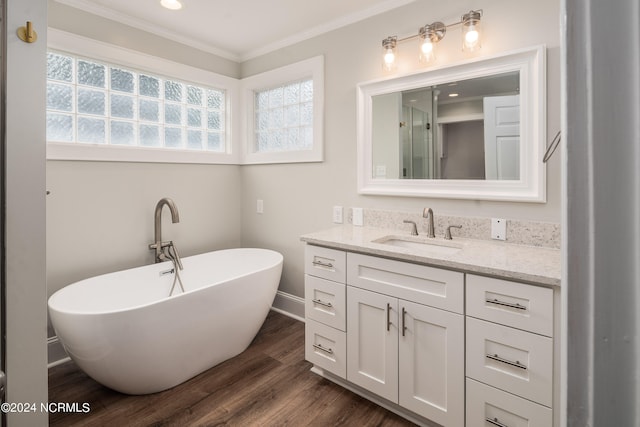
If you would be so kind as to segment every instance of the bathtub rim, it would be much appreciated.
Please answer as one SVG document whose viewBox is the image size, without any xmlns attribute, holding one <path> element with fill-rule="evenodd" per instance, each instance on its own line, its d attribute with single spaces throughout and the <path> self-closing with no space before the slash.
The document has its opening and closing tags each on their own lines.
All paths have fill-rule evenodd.
<svg viewBox="0 0 640 427">
<path fill-rule="evenodd" d="M 278 260 L 271 265 L 263 269 L 246 272 L 243 274 L 226 278 L 226 280 L 208 284 L 206 286 L 165 297 L 161 299 L 142 304 L 134 305 L 124 308 L 109 310 L 88 311 L 68 310 L 62 310 L 52 305 L 52 301 L 57 294 L 63 292 L 66 288 L 97 278 L 111 275 L 126 271 L 167 264 L 172 264 L 171 260 L 161 263 L 153 264 L 149 264 L 101 274 L 82 279 L 68 284 L 54 292 L 47 300 L 47 307 L 51 315 L 52 311 L 64 315 L 87 316 L 100 316 L 121 313 L 142 309 L 160 303 L 182 298 L 186 298 L 190 295 L 198 291 L 226 282 L 239 279 L 255 273 L 261 271 L 283 265 L 284 261 L 283 255 L 278 251 L 271 249 L 251 247 L 242 248 L 229 248 L 210 251 L 192 255 L 183 259 L 218 252 L 230 252 L 246 250 L 256 250 L 262 252 L 266 252 L 277 255 Z M 70 292 L 67 288 L 66 292 Z"/>
</svg>

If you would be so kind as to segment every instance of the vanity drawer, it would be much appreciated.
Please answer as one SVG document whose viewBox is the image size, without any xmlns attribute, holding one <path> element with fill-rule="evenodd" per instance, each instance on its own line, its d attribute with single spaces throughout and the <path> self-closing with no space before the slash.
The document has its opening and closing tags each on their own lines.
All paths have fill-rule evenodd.
<svg viewBox="0 0 640 427">
<path fill-rule="evenodd" d="M 466 383 L 466 427 L 473 427 L 502 426 L 509 427 L 552 427 L 552 410 L 549 408 L 467 378 Z"/>
<path fill-rule="evenodd" d="M 306 245 L 305 250 L 305 273 L 314 276 L 341 283 L 345 283 L 346 277 L 346 252 L 339 250 L 310 245 Z"/>
<path fill-rule="evenodd" d="M 309 275 L 305 275 L 305 315 L 306 319 L 312 319 L 345 332 L 346 324 L 346 285 Z"/>
<path fill-rule="evenodd" d="M 317 366 L 338 376 L 346 379 L 346 333 L 309 319 L 305 321 L 305 359 Z"/>
<path fill-rule="evenodd" d="M 551 338 L 467 317 L 466 322 L 466 372 L 469 377 L 547 406 L 552 407 L 553 342 Z"/>
<path fill-rule="evenodd" d="M 468 274 L 466 284 L 466 314 L 478 318 L 514 327 L 547 336 L 553 336 L 553 289 L 492 278 Z"/>
<path fill-rule="evenodd" d="M 347 284 L 353 286 L 392 296 L 414 302 L 462 314 L 464 299 L 464 277 L 463 273 L 399 261 L 352 253 L 348 253 L 347 274 Z"/>
</svg>

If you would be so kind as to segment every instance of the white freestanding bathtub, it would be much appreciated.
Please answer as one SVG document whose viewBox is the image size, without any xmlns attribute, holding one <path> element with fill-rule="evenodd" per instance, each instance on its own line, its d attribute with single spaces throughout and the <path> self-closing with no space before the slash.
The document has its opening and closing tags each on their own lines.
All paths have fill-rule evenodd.
<svg viewBox="0 0 640 427">
<path fill-rule="evenodd" d="M 184 270 L 180 271 L 185 293 L 176 286 L 173 297 L 168 295 L 174 280 L 173 263 L 165 262 L 98 276 L 69 285 L 53 294 L 48 303 L 52 323 L 60 340 L 70 357 L 90 376 L 107 387 L 128 394 L 148 394 L 171 388 L 224 361 L 239 354 L 247 348 L 263 323 L 273 302 L 281 276 L 283 256 L 271 250 L 242 248 L 210 252 L 182 259 Z"/>
</svg>

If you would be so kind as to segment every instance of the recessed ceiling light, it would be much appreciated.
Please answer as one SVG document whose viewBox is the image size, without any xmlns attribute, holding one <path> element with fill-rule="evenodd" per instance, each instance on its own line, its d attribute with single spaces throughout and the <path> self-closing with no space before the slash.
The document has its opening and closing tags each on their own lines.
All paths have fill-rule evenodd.
<svg viewBox="0 0 640 427">
<path fill-rule="evenodd" d="M 177 0 L 161 0 L 160 2 L 162 6 L 168 9 L 173 10 L 178 10 L 182 8 L 182 4 Z"/>
<path fill-rule="evenodd" d="M 452 97 L 456 97 L 460 95 L 457 93 L 451 93 L 447 96 Z"/>
</svg>

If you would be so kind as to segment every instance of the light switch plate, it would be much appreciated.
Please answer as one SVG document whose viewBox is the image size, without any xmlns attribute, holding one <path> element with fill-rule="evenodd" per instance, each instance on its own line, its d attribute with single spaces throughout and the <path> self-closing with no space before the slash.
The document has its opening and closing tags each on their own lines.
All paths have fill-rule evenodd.
<svg viewBox="0 0 640 427">
<path fill-rule="evenodd" d="M 498 240 L 506 240 L 506 220 L 502 219 L 492 218 L 491 223 L 491 238 Z"/>
<path fill-rule="evenodd" d="M 354 226 L 363 226 L 363 208 L 352 208 L 352 222 Z"/>
<path fill-rule="evenodd" d="M 257 199 L 256 206 L 256 213 L 261 214 L 265 213 L 264 212 L 264 203 L 262 199 Z"/>
<path fill-rule="evenodd" d="M 333 222 L 338 224 L 342 224 L 343 222 L 343 207 L 341 206 L 334 206 L 333 209 Z"/>
</svg>

